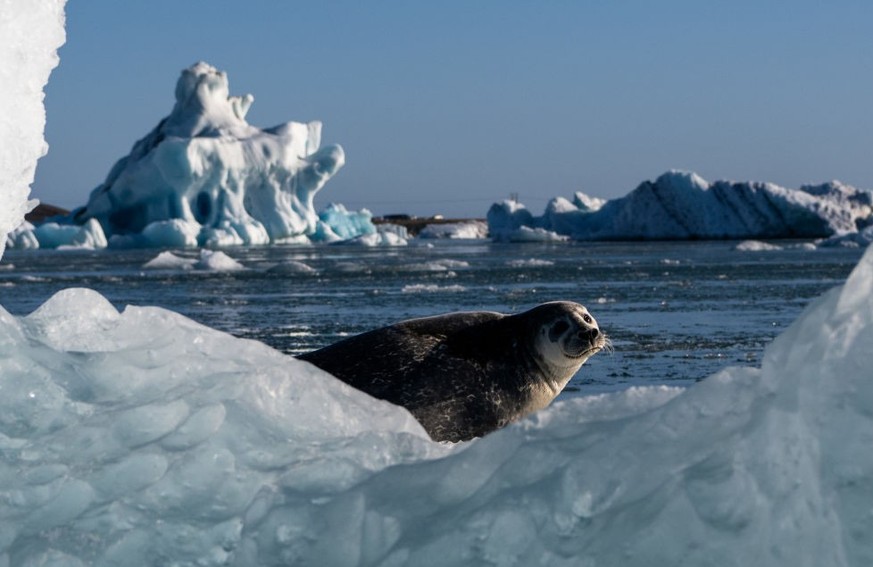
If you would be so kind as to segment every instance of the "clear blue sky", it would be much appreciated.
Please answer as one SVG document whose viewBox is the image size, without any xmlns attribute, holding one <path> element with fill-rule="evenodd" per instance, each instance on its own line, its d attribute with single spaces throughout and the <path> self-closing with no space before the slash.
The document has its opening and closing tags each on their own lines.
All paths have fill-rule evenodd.
<svg viewBox="0 0 873 567">
<path fill-rule="evenodd" d="M 373 1 L 68 0 L 67 41 L 46 91 L 48 155 L 39 162 L 32 196 L 68 208 L 83 204 L 113 164 L 172 109 L 175 83 L 180 70 L 201 59 L 227 72 L 232 94 L 252 93 L 256 100 L 246 119 L 262 128 L 288 121 L 323 120 L 323 142 L 343 145 L 348 163 L 315 199 L 319 208 L 333 200 L 380 214 L 397 212 L 483 216 L 490 204 L 515 192 L 538 215 L 550 197 L 581 191 L 613 199 L 671 168 L 694 170 L 707 179 L 768 180 L 787 186 L 838 179 L 863 188 L 873 188 L 873 1 L 747 1 L 517 1 L 511 0 Z"/>
</svg>

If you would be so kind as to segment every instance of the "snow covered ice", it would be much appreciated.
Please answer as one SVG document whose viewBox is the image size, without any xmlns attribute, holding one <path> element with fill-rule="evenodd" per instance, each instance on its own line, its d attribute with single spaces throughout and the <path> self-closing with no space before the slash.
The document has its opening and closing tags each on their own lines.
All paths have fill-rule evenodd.
<svg viewBox="0 0 873 567">
<path fill-rule="evenodd" d="M 536 217 L 521 204 L 509 201 L 494 204 L 488 212 L 489 231 L 494 239 L 511 241 L 530 239 L 532 230 L 540 231 L 539 238 L 544 239 L 548 234 L 565 236 L 577 240 L 628 240 L 701 239 L 819 238 L 855 233 L 873 223 L 873 193 L 836 182 L 832 182 L 793 190 L 769 183 L 719 181 L 711 184 L 694 173 L 671 171 L 662 175 L 654 182 L 646 181 L 625 197 L 604 202 L 577 192 L 572 203 L 560 197 L 553 199 L 542 216 Z"/>
</svg>

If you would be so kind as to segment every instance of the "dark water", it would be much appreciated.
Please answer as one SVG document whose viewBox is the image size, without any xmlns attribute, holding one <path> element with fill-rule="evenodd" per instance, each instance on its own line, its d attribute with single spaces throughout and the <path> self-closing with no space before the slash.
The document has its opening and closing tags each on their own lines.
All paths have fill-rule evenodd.
<svg viewBox="0 0 873 567">
<path fill-rule="evenodd" d="M 120 309 L 128 304 L 161 306 L 237 336 L 259 340 L 292 355 L 323 346 L 342 337 L 407 318 L 461 310 L 522 311 L 547 300 L 568 299 L 585 304 L 611 338 L 616 352 L 594 356 L 568 386 L 569 393 L 598 391 L 640 384 L 687 385 L 729 365 L 759 365 L 763 347 L 798 316 L 811 299 L 843 281 L 863 253 L 856 249 L 810 250 L 796 247 L 764 252 L 738 252 L 732 242 L 552 244 L 494 244 L 486 242 L 438 241 L 388 249 L 338 246 L 237 248 L 224 251 L 249 269 L 236 272 L 209 272 L 186 270 L 146 270 L 142 266 L 157 255 L 156 250 L 50 251 L 7 251 L 0 266 L 0 305 L 15 315 L 27 314 L 59 290 L 69 287 L 88 287 L 99 291 Z M 293 261 L 313 267 L 314 273 L 295 273 Z M 179 256 L 196 257 L 197 251 L 174 251 Z"/>
</svg>

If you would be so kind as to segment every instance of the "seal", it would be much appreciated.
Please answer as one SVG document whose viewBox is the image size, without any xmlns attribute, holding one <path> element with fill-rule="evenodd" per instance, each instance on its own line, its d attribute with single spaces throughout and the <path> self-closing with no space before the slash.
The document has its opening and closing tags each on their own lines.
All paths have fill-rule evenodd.
<svg viewBox="0 0 873 567">
<path fill-rule="evenodd" d="M 545 407 L 554 399 L 588 358 L 609 345 L 608 339 L 585 307 L 570 301 L 557 301 L 542 304 L 522 313 L 511 315 L 485 311 L 461 312 L 408 320 L 361 334 L 298 357 L 330 373 L 352 386 L 374 397 L 406 407 L 435 441 L 461 441 L 484 435 Z"/>
</svg>

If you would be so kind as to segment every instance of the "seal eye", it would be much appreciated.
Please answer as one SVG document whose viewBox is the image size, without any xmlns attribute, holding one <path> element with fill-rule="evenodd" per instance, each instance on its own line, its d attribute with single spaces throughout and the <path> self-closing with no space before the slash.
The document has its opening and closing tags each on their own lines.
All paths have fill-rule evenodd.
<svg viewBox="0 0 873 567">
<path fill-rule="evenodd" d="M 584 314 L 583 316 L 583 320 L 587 323 L 592 325 L 593 321 L 590 315 L 586 314 Z"/>
</svg>

